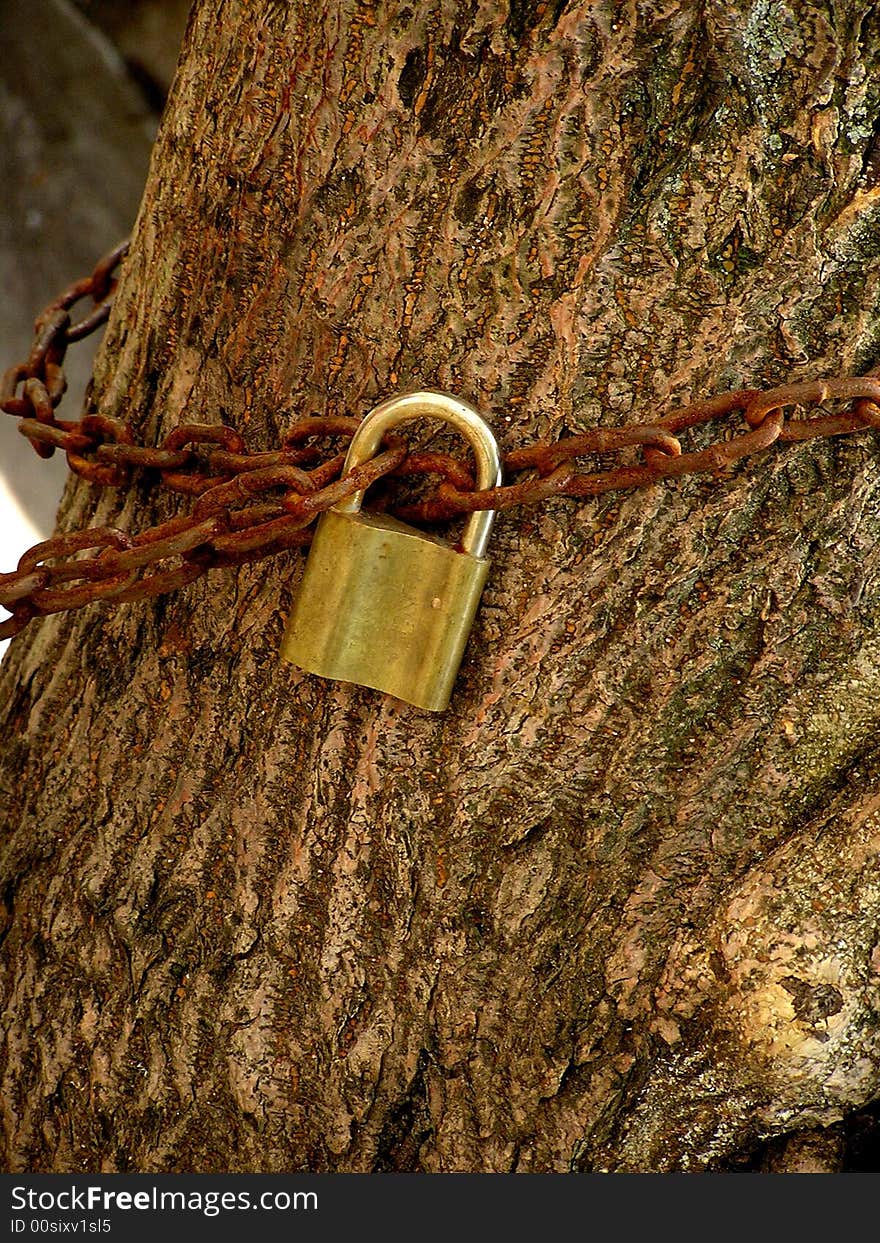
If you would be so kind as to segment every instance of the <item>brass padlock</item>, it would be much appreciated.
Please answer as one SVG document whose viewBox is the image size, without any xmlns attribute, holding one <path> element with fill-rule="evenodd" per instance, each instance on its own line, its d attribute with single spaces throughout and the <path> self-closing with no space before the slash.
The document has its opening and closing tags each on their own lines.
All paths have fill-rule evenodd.
<svg viewBox="0 0 880 1243">
<path fill-rule="evenodd" d="M 430 711 L 446 708 L 491 562 L 484 555 L 495 511 L 475 511 L 468 519 L 458 549 L 389 516 L 362 511 L 363 490 L 332 507 L 320 517 L 281 649 L 282 657 L 308 672 L 373 688 Z M 476 457 L 478 489 L 500 485 L 501 469 L 497 444 L 487 424 L 470 404 L 441 392 L 419 391 L 387 399 L 366 416 L 351 441 L 344 468 L 345 473 L 375 456 L 384 434 L 404 421 L 427 415 L 449 422 L 468 439 Z"/>
</svg>

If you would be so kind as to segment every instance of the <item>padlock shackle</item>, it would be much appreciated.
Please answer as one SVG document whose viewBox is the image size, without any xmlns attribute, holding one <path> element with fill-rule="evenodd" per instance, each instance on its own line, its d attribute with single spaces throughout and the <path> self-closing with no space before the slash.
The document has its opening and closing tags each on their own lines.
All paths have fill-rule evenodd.
<svg viewBox="0 0 880 1243">
<path fill-rule="evenodd" d="M 437 418 L 449 423 L 467 439 L 474 452 L 477 467 L 476 485 L 479 490 L 500 486 L 503 480 L 498 446 L 489 426 L 475 408 L 463 400 L 442 392 L 422 390 L 389 398 L 374 408 L 359 425 L 350 443 L 343 470 L 344 474 L 372 459 L 379 450 L 383 436 L 394 427 L 419 417 Z M 473 511 L 466 523 L 461 542 L 462 551 L 474 557 L 482 557 L 485 553 L 495 516 L 495 510 Z M 336 504 L 333 509 L 341 513 L 358 513 L 366 490 L 362 489 Z"/>
</svg>

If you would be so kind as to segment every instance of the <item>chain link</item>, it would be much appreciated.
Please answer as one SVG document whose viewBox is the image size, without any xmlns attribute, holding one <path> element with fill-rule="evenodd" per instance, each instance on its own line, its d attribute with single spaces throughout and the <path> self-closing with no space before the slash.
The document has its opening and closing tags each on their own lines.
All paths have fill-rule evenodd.
<svg viewBox="0 0 880 1243">
<path fill-rule="evenodd" d="M 25 552 L 13 572 L 0 574 L 0 603 L 12 615 L 0 625 L 0 639 L 12 636 L 38 617 L 103 601 L 132 601 L 178 589 L 214 568 L 240 565 L 309 543 L 314 519 L 339 501 L 389 475 L 419 482 L 418 499 L 396 500 L 386 492 L 378 502 L 406 521 L 439 522 L 482 509 L 505 509 L 561 496 L 584 498 L 704 471 L 718 476 L 734 463 L 773 444 L 846 434 L 880 426 L 880 379 L 873 375 L 812 381 L 765 390 L 742 389 L 692 403 L 652 423 L 588 431 L 550 444 L 536 443 L 505 454 L 505 474 L 525 477 L 496 488 L 476 490 L 468 463 L 447 453 L 410 451 L 400 439 L 387 437 L 382 453 L 343 477 L 344 445 L 360 422 L 355 417 L 301 417 L 286 431 L 277 450 L 250 451 L 238 431 L 223 424 L 181 423 L 156 446 L 138 444 L 131 424 L 96 413 L 68 421 L 55 415 L 66 387 L 63 365 L 68 346 L 94 332 L 108 320 L 120 266 L 128 250 L 127 240 L 102 259 L 89 276 L 70 286 L 44 310 L 35 323 L 35 340 L 27 360 L 8 369 L 0 379 L 0 409 L 18 418 L 20 431 L 44 459 L 61 448 L 73 473 L 98 486 L 126 488 L 135 472 L 147 472 L 156 486 L 194 498 L 191 510 L 133 536 L 110 525 L 56 535 Z M 741 415 L 747 429 L 700 449 L 685 452 L 679 434 L 735 414 Z M 577 469 L 577 459 L 628 452 L 630 460 L 603 471 Z M 843 411 L 786 419 L 787 409 L 820 410 L 829 402 L 846 403 Z M 88 297 L 93 306 L 74 323 L 71 310 Z"/>
</svg>

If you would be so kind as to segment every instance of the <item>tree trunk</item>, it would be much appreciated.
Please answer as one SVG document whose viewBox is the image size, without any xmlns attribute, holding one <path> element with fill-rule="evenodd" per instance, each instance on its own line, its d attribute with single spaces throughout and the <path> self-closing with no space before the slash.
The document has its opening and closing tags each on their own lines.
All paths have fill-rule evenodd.
<svg viewBox="0 0 880 1243">
<path fill-rule="evenodd" d="M 773 449 L 725 474 L 502 514 L 495 527 L 492 572 L 450 710 L 440 717 L 278 664 L 278 644 L 302 561 L 298 553 L 212 576 L 159 600 L 48 618 L 16 639 L 3 666 L 5 836 L 4 1105 L 7 1167 L 16 1170 L 658 1171 L 718 1169 L 770 1137 L 827 1126 L 878 1095 L 880 768 L 873 736 L 880 717 L 876 440 L 868 435 Z M 655 416 L 698 394 L 865 369 L 876 362 L 878 8 L 859 0 L 632 5 L 448 0 L 443 4 L 199 2 L 194 9 L 91 399 L 101 412 L 134 420 L 148 441 L 193 418 L 235 424 L 253 448 L 272 447 L 297 413 L 359 413 L 396 391 L 434 386 L 466 397 L 489 414 L 504 447 Z M 143 485 L 122 492 L 71 482 L 60 513 L 62 528 L 109 521 L 135 531 L 186 506 Z"/>
</svg>

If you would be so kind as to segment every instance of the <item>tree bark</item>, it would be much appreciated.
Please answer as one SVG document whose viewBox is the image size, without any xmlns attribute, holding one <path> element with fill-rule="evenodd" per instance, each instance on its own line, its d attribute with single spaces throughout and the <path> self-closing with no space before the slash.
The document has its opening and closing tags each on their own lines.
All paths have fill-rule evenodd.
<svg viewBox="0 0 880 1243">
<path fill-rule="evenodd" d="M 198 582 L 166 599 L 49 618 L 17 638 L 2 666 L 5 800 L 4 1119 L 7 1167 L 16 1170 L 658 1171 L 715 1169 L 770 1137 L 828 1126 L 878 1095 L 880 768 L 874 736 L 880 714 L 876 440 L 869 435 L 774 449 L 729 471 L 583 502 L 561 499 L 498 518 L 490 579 L 450 710 L 440 717 L 278 664 L 277 647 L 302 561 L 295 553 Z M 228 0 L 195 5 L 107 339 L 99 357 L 91 406 L 160 438 L 182 419 L 233 422 L 253 448 L 274 446 L 296 413 L 362 413 L 394 391 L 433 386 L 461 394 L 488 413 L 505 447 L 657 415 L 698 394 L 865 369 L 877 362 L 878 8 L 861 0 L 659 4 L 479 2 L 384 4 Z M 143 485 L 121 492 L 71 482 L 60 513 L 62 528 L 109 521 L 135 531 L 183 507 Z"/>
</svg>

